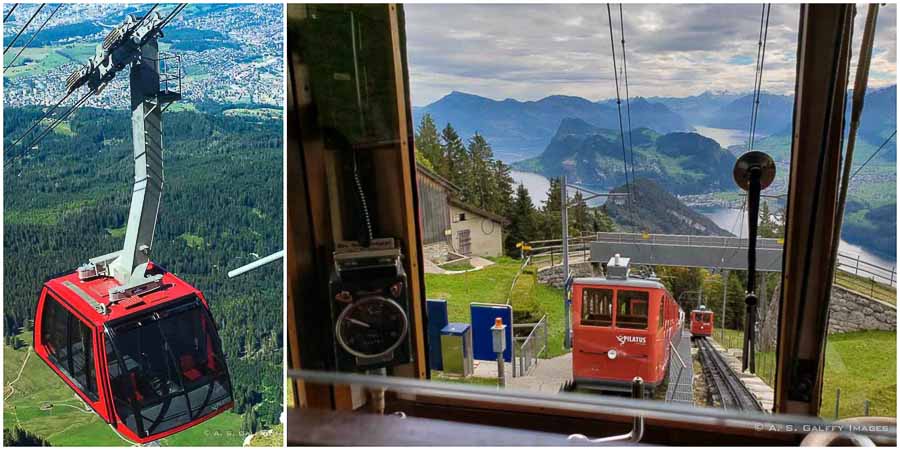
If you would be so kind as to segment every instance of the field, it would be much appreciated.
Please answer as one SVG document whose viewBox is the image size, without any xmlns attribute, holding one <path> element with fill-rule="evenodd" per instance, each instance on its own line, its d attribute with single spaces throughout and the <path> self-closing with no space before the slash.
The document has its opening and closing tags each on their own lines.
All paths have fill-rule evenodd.
<svg viewBox="0 0 900 450">
<path fill-rule="evenodd" d="M 521 265 L 519 260 L 506 257 L 492 258 L 496 264 L 486 267 L 481 270 L 452 275 L 426 274 L 426 298 L 440 298 L 447 300 L 449 321 L 470 323 L 469 303 L 475 302 L 505 304 L 514 278 Z M 547 358 L 564 354 L 563 344 L 564 318 L 562 295 L 562 290 L 538 284 L 533 280 L 533 275 L 523 274 L 519 279 L 511 302 L 515 314 L 527 313 L 535 323 L 545 314 L 548 316 L 549 334 L 548 351 L 542 356 Z"/>
<path fill-rule="evenodd" d="M 836 391 L 841 390 L 838 418 L 863 416 L 865 400 L 870 400 L 870 415 L 896 417 L 896 332 L 871 331 L 829 335 L 826 347 L 823 399 L 819 416 L 829 419 L 834 419 Z M 762 377 L 771 383 L 771 374 L 774 363 L 774 352 L 759 352 L 757 356 L 758 371 Z M 740 348 L 742 340 L 742 332 L 734 330 L 726 330 L 725 340 L 730 348 Z M 716 331 L 714 337 L 721 342 L 719 331 Z"/>
<path fill-rule="evenodd" d="M 4 428 L 17 425 L 46 439 L 54 446 L 131 446 L 130 442 L 121 437 L 92 411 L 86 413 L 84 403 L 31 350 L 32 337 L 29 331 L 18 336 L 26 344 L 17 349 L 4 345 L 4 379 L 6 383 L 4 390 Z M 228 412 L 220 415 L 198 426 L 161 440 L 160 444 L 164 446 L 240 446 L 244 438 L 239 431 L 241 426 L 241 416 Z"/>
</svg>

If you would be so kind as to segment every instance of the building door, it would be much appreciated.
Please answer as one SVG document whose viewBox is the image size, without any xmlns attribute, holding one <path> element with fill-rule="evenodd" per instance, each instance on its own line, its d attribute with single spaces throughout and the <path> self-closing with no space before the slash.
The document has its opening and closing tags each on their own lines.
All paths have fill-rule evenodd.
<svg viewBox="0 0 900 450">
<path fill-rule="evenodd" d="M 471 243 L 470 230 L 459 230 L 457 234 L 458 238 L 458 249 L 461 254 L 467 256 L 471 254 Z"/>
</svg>

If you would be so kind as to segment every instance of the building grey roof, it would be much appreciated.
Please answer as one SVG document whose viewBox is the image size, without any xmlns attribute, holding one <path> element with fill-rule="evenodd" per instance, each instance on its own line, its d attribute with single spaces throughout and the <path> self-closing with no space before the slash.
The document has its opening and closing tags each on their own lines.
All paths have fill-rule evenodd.
<svg viewBox="0 0 900 450">
<path fill-rule="evenodd" d="M 452 197 L 450 199 L 450 204 L 465 210 L 490 219 L 503 225 L 509 224 L 509 220 L 502 216 L 464 202 Z"/>
</svg>

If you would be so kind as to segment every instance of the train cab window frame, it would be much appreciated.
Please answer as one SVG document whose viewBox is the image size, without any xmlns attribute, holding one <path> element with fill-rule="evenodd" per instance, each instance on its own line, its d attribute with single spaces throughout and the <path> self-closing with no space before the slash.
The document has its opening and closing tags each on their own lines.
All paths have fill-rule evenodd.
<svg viewBox="0 0 900 450">
<path fill-rule="evenodd" d="M 97 375 L 93 350 L 96 337 L 92 328 L 81 320 L 71 311 L 51 292 L 48 296 L 42 310 L 43 324 L 41 328 L 42 339 L 45 343 L 44 348 L 53 364 L 65 377 L 71 383 L 92 402 L 98 402 L 99 396 Z M 75 360 L 80 357 L 80 361 Z"/>
<path fill-rule="evenodd" d="M 603 288 L 584 288 L 582 295 L 584 296 L 581 317 L 581 325 L 599 327 L 613 327 L 614 313 L 615 293 L 613 289 Z M 603 313 L 605 308 L 608 313 L 608 320 L 606 314 Z M 607 293 L 609 296 L 602 296 Z"/>
<path fill-rule="evenodd" d="M 614 323 L 616 328 L 647 330 L 649 327 L 649 316 L 650 296 L 649 292 L 645 291 L 630 289 L 618 289 L 616 292 L 616 311 Z M 637 306 L 643 303 L 643 314 L 638 313 L 634 315 Z M 624 316 L 630 320 L 624 321 L 619 319 Z M 625 300 L 623 300 L 623 294 L 625 294 Z M 635 298 L 629 296 L 635 294 Z"/>
</svg>

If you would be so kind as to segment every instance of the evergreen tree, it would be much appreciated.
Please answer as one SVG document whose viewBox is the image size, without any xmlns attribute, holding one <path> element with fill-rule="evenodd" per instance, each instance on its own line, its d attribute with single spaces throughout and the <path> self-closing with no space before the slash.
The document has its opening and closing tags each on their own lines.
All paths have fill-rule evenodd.
<svg viewBox="0 0 900 450">
<path fill-rule="evenodd" d="M 450 180 L 453 183 L 462 187 L 465 180 L 465 172 L 467 163 L 468 154 L 463 141 L 449 122 L 441 133 L 442 158 L 446 161 L 446 166 L 439 166 L 439 174 Z"/>
<path fill-rule="evenodd" d="M 495 160 L 493 166 L 493 174 L 492 178 L 494 185 L 488 209 L 506 216 L 510 216 L 509 212 L 512 208 L 514 196 L 517 194 L 514 191 L 514 181 L 510 173 L 511 171 L 510 167 L 499 160 Z"/>
<path fill-rule="evenodd" d="M 505 231 L 505 249 L 508 256 L 519 255 L 516 244 L 520 242 L 534 240 L 535 234 L 536 211 L 534 207 L 528 191 L 523 184 L 519 184 L 516 193 L 515 199 L 512 203 L 510 210 L 507 217 L 510 222 Z"/>
<path fill-rule="evenodd" d="M 36 447 L 51 446 L 49 442 L 43 438 L 35 434 L 23 429 L 17 425 L 11 429 L 5 427 L 3 434 L 3 447 Z"/>
<path fill-rule="evenodd" d="M 426 113 L 423 117 L 417 130 L 415 137 L 415 147 L 417 151 L 417 162 L 420 155 L 434 167 L 428 167 L 439 173 L 443 173 L 446 168 L 444 167 L 446 162 L 443 157 L 443 153 L 438 131 L 435 123 L 430 115 Z"/>
<path fill-rule="evenodd" d="M 483 137 L 477 133 L 469 140 L 466 167 L 463 179 L 463 194 L 464 200 L 478 207 L 488 209 L 490 208 L 490 200 L 497 181 L 493 179 L 492 163 L 494 158 L 491 147 Z"/>
</svg>

